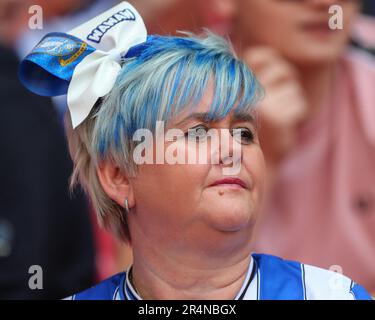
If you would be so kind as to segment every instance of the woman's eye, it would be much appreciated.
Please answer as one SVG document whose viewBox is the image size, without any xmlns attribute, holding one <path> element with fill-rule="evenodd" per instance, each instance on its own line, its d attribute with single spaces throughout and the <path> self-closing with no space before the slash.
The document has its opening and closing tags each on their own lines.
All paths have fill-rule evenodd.
<svg viewBox="0 0 375 320">
<path fill-rule="evenodd" d="M 209 129 L 205 126 L 203 125 L 199 125 L 192 128 L 188 129 L 188 132 L 184 134 L 190 139 L 197 140 L 203 140 L 207 138 L 207 133 Z"/>
<path fill-rule="evenodd" d="M 249 144 L 253 143 L 255 139 L 255 135 L 254 134 L 250 129 L 245 127 L 240 127 L 242 128 L 236 128 L 231 130 L 231 134 L 239 143 L 244 144 Z"/>
</svg>

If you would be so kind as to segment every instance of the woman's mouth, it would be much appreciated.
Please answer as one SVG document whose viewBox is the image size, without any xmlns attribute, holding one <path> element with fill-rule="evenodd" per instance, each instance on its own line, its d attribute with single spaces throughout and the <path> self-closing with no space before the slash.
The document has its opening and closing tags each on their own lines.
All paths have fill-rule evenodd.
<svg viewBox="0 0 375 320">
<path fill-rule="evenodd" d="M 218 186 L 223 187 L 238 188 L 242 189 L 246 189 L 248 188 L 246 183 L 242 180 L 238 178 L 225 178 L 216 181 L 209 186 L 212 187 L 216 187 Z"/>
<path fill-rule="evenodd" d="M 313 22 L 305 23 L 301 25 L 303 31 L 307 32 L 312 35 L 316 37 L 322 38 L 331 36 L 335 30 L 330 29 L 330 28 L 327 21 L 323 21 L 325 22 Z"/>
</svg>

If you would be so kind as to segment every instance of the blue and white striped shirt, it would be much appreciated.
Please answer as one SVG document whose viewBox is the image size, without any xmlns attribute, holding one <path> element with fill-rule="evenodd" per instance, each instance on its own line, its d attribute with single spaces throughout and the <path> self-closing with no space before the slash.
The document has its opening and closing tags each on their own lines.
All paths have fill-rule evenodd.
<svg viewBox="0 0 375 320">
<path fill-rule="evenodd" d="M 332 300 L 370 300 L 371 296 L 366 291 L 363 287 L 355 283 L 350 279 L 338 273 L 293 261 L 285 260 L 275 256 L 254 253 L 250 262 L 246 277 L 242 286 L 234 300 Z M 129 279 L 128 272 L 122 272 L 107 279 L 87 290 L 67 298 L 73 300 L 141 300 L 132 285 Z"/>
</svg>

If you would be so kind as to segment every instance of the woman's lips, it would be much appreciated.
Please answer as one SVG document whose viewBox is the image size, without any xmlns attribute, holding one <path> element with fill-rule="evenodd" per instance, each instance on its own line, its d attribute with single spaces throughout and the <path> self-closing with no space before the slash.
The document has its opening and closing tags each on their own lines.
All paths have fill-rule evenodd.
<svg viewBox="0 0 375 320">
<path fill-rule="evenodd" d="M 330 29 L 327 21 L 323 22 L 315 22 L 302 24 L 302 26 L 301 26 L 304 31 L 316 36 L 320 36 L 321 37 L 325 36 L 329 36 L 336 30 L 332 30 Z"/>
<path fill-rule="evenodd" d="M 226 178 L 215 181 L 212 185 L 211 183 L 210 187 L 222 186 L 247 189 L 247 187 L 246 183 L 242 180 L 238 178 Z"/>
</svg>

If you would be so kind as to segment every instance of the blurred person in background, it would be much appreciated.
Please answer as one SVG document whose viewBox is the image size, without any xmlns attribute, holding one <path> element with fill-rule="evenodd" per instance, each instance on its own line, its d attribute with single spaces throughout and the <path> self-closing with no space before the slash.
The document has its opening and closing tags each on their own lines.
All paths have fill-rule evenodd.
<svg viewBox="0 0 375 320">
<path fill-rule="evenodd" d="M 254 247 L 261 252 L 266 252 L 343 272 L 366 286 L 368 290 L 375 291 L 375 129 L 375 64 L 373 56 L 363 51 L 348 48 L 352 26 L 355 22 L 361 5 L 361 1 L 349 0 L 344 1 L 321 0 L 289 1 L 273 0 L 237 0 L 239 5 L 232 38 L 265 88 L 266 96 L 260 107 L 261 121 L 261 140 L 271 174 L 268 178 L 268 198 L 262 221 L 258 226 L 258 237 Z M 344 29 L 332 30 L 328 28 L 329 6 L 339 4 L 343 10 Z"/>
<path fill-rule="evenodd" d="M 0 0 L 0 98 L 2 102 L 0 109 L 0 249 L 0 299 L 37 299 L 44 298 L 53 299 L 60 298 L 94 283 L 94 254 L 92 234 L 86 200 L 82 193 L 76 192 L 72 198 L 68 188 L 68 181 L 72 168 L 63 133 L 56 111 L 52 106 L 50 99 L 34 96 L 22 87 L 17 78 L 18 60 L 15 50 L 15 44 L 28 22 L 28 8 L 32 2 L 17 0 Z M 77 1 L 49 2 L 44 8 L 45 17 L 56 15 L 76 7 Z M 34 273 L 29 273 L 29 268 L 35 265 L 42 267 L 42 289 L 31 289 L 28 282 Z"/>
<path fill-rule="evenodd" d="M 363 0 L 363 12 L 367 15 L 375 16 L 375 2 L 372 0 Z"/>
<path fill-rule="evenodd" d="M 351 45 L 365 50 L 375 56 L 375 2 L 372 0 L 364 0 L 362 7 L 362 14 L 358 16 L 354 24 L 353 23 L 352 38 Z"/>
<path fill-rule="evenodd" d="M 224 36 L 228 34 L 232 25 L 232 21 L 237 9 L 236 0 L 208 0 L 204 1 L 198 0 L 131 0 L 131 2 L 143 16 L 148 30 L 153 33 L 160 34 L 178 34 L 178 31 L 184 30 L 188 30 L 192 32 L 201 32 L 203 27 L 208 28 L 216 33 Z"/>
</svg>

